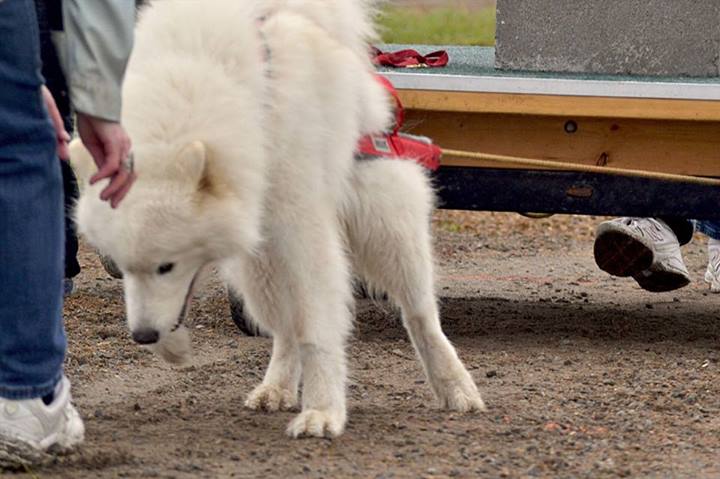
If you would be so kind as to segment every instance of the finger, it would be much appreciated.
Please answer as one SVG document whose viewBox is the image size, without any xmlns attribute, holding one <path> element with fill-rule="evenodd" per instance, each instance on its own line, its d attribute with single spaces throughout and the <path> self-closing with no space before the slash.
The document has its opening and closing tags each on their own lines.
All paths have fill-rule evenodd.
<svg viewBox="0 0 720 479">
<path fill-rule="evenodd" d="M 87 141 L 83 139 L 83 144 L 89 152 L 98 168 L 104 163 L 105 155 L 104 150 L 101 144 L 95 141 Z"/>
<path fill-rule="evenodd" d="M 54 128 L 58 137 L 59 137 L 61 132 L 65 132 L 63 121 L 59 111 L 53 97 L 51 93 L 47 88 L 48 87 L 43 86 L 42 91 L 43 96 L 47 110 Z"/>
<path fill-rule="evenodd" d="M 123 167 L 121 167 L 117 174 L 113 176 L 109 184 L 103 190 L 100 195 L 101 200 L 108 200 L 118 192 L 128 180 L 131 173 Z"/>
<path fill-rule="evenodd" d="M 100 166 L 99 170 L 90 178 L 90 184 L 93 184 L 103 179 L 112 177 L 119 173 L 119 170 L 121 166 L 121 153 L 119 145 L 116 145 L 112 140 L 104 143 L 104 156 L 101 162 L 96 161 Z"/>
<path fill-rule="evenodd" d="M 111 199 L 111 207 L 116 208 L 125 197 L 138 176 L 134 173 L 132 173 L 129 178 L 125 183 L 120 190 L 117 191 Z"/>
<path fill-rule="evenodd" d="M 70 158 L 69 141 L 71 140 L 71 136 L 64 130 L 61 135 L 58 139 L 58 143 L 57 147 L 58 155 L 62 160 L 68 161 Z"/>
<path fill-rule="evenodd" d="M 65 153 L 67 149 L 63 149 L 63 143 L 69 141 L 71 137 L 65 129 L 63 120 L 52 95 L 48 89 L 43 85 L 42 92 L 46 107 L 56 135 L 57 143 L 57 150 L 58 156 L 62 159 L 66 160 L 70 157 Z"/>
<path fill-rule="evenodd" d="M 60 159 L 67 161 L 70 159 L 70 154 L 69 143 L 66 141 L 59 141 L 58 145 L 57 146 L 57 153 Z"/>
</svg>

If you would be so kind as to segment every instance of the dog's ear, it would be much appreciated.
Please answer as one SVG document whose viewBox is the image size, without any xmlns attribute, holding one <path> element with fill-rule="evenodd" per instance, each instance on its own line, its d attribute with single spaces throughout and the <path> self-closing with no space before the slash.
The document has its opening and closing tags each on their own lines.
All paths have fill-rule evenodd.
<svg viewBox="0 0 720 479">
<path fill-rule="evenodd" d="M 69 143 L 70 157 L 70 164 L 75 173 L 78 178 L 80 184 L 84 184 L 88 182 L 90 177 L 97 171 L 97 167 L 91 155 L 79 138 L 75 138 Z"/>
<path fill-rule="evenodd" d="M 179 165 L 184 176 L 197 184 L 201 183 L 206 173 L 207 161 L 207 150 L 203 142 L 199 141 L 193 141 L 181 149 L 177 159 Z"/>
</svg>

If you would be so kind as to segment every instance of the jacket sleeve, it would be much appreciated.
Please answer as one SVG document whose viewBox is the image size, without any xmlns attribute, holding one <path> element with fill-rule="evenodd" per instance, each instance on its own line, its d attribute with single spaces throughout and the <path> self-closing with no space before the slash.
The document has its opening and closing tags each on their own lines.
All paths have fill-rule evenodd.
<svg viewBox="0 0 720 479">
<path fill-rule="evenodd" d="M 58 48 L 69 87 L 72 104 L 77 111 L 111 121 L 120 121 L 121 113 L 121 89 L 126 67 L 133 45 L 135 14 L 135 0 L 63 0 L 63 17 L 64 31 L 59 40 Z"/>
</svg>

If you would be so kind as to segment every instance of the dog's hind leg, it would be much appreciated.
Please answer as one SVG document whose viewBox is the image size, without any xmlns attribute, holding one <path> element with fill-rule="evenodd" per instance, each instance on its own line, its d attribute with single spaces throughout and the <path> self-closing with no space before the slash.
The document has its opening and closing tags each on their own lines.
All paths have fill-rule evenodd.
<svg viewBox="0 0 720 479">
<path fill-rule="evenodd" d="M 272 260 L 265 255 L 259 255 L 242 262 L 224 265 L 224 276 L 231 286 L 242 292 L 246 307 L 252 318 L 264 328 L 272 332 L 273 342 L 272 356 L 263 380 L 248 396 L 245 402 L 245 407 L 255 410 L 264 410 L 270 412 L 280 410 L 290 410 L 298 405 L 298 390 L 301 372 L 297 340 L 289 329 L 283 327 L 283 318 L 289 314 L 284 302 L 276 300 L 284 286 L 273 281 L 273 275 L 269 274 L 273 267 Z"/>
<path fill-rule="evenodd" d="M 286 334 L 274 334 L 273 339 L 273 349 L 271 359 L 262 382 L 248 396 L 245 402 L 245 406 L 250 409 L 272 411 L 293 409 L 298 403 L 298 387 L 300 375 L 299 353 L 296 342 Z"/>
<path fill-rule="evenodd" d="M 357 273 L 367 281 L 371 289 L 386 292 L 401 308 L 404 325 L 420 358 L 432 389 L 444 407 L 459 411 L 484 410 L 485 406 L 472 378 L 459 359 L 455 350 L 442 330 L 435 295 L 431 238 L 429 222 L 433 206 L 433 192 L 424 173 L 420 167 L 409 161 L 397 160 L 374 160 L 358 164 L 354 179 L 355 197 L 344 213 L 352 259 Z"/>
</svg>

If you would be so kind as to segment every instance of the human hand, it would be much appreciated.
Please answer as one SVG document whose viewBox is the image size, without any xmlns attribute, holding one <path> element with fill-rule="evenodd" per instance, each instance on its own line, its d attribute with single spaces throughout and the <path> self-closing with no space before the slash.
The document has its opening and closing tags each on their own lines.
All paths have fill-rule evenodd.
<svg viewBox="0 0 720 479">
<path fill-rule="evenodd" d="M 80 138 L 98 166 L 98 172 L 90 178 L 90 185 L 108 177 L 111 183 L 104 188 L 100 195 L 101 200 L 110 201 L 111 208 L 116 208 L 125 196 L 136 179 L 132 161 L 129 157 L 131 149 L 131 141 L 120 123 L 105 120 L 78 112 L 77 117 L 77 127 Z"/>
<path fill-rule="evenodd" d="M 68 132 L 65 130 L 62 118 L 52 95 L 48 88 L 44 85 L 42 85 L 41 89 L 44 102 L 54 128 L 56 136 L 56 150 L 59 158 L 66 161 L 69 159 L 69 149 L 68 144 L 71 138 Z"/>
</svg>

